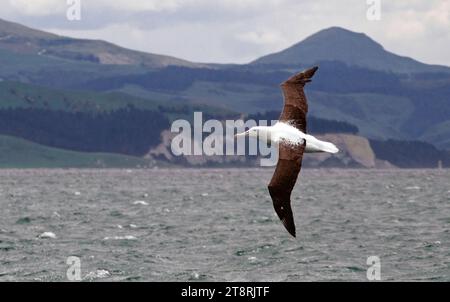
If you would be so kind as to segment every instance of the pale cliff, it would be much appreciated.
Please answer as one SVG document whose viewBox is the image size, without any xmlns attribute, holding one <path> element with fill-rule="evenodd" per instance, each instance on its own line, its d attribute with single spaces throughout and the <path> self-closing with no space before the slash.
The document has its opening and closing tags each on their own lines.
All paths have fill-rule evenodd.
<svg viewBox="0 0 450 302">
<path fill-rule="evenodd" d="M 377 159 L 372 148 L 367 138 L 360 136 L 348 134 L 325 134 L 317 137 L 320 139 L 332 142 L 341 150 L 336 154 L 321 153 L 313 154 L 304 154 L 303 166 L 311 168 L 316 167 L 355 168 L 396 168 L 388 162 Z M 196 156 L 192 155 L 188 156 L 173 156 L 171 149 L 171 141 L 175 135 L 166 129 L 162 134 L 162 143 L 149 151 L 146 157 L 161 161 L 166 161 L 170 163 L 178 165 L 199 167 L 204 166 L 237 166 L 241 165 L 252 166 L 257 166 L 259 162 L 256 157 L 249 157 L 233 155 L 234 156 L 208 156 L 204 155 Z"/>
</svg>

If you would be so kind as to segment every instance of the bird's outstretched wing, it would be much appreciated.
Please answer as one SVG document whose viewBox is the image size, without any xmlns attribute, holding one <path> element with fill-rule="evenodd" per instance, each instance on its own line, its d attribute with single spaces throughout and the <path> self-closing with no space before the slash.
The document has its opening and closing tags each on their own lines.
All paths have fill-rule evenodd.
<svg viewBox="0 0 450 302">
<path fill-rule="evenodd" d="M 290 198 L 301 168 L 303 155 L 306 145 L 305 141 L 300 145 L 296 145 L 286 144 L 282 142 L 279 143 L 279 159 L 274 174 L 268 187 L 276 213 L 289 233 L 295 237 L 296 233 Z M 308 110 L 308 106 L 305 94 L 303 89 L 305 84 L 309 82 L 319 67 L 313 67 L 297 74 L 293 76 L 281 84 L 282 89 L 284 96 L 284 107 L 280 117 L 279 121 L 290 124 L 304 133 L 306 133 L 306 115 Z"/>
<path fill-rule="evenodd" d="M 304 133 L 306 133 L 306 116 L 308 109 L 307 100 L 303 89 L 305 84 L 311 81 L 311 79 L 319 67 L 316 66 L 296 74 L 281 84 L 281 86 L 284 96 L 284 107 L 279 120 L 295 127 Z"/>
<path fill-rule="evenodd" d="M 273 176 L 268 187 L 276 213 L 289 233 L 294 237 L 296 236 L 296 232 L 291 205 L 291 193 L 294 187 L 301 168 L 303 155 L 306 144 L 306 142 L 300 145 L 285 144 L 281 142 L 279 145 L 279 159 Z"/>
</svg>

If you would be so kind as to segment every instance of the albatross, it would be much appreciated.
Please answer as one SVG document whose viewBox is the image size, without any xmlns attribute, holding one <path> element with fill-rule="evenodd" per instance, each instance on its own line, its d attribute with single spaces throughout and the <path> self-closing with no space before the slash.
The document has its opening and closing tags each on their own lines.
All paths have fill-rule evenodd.
<svg viewBox="0 0 450 302">
<path fill-rule="evenodd" d="M 306 133 L 306 116 L 308 109 L 307 100 L 304 91 L 304 85 L 309 82 L 319 67 L 316 66 L 296 74 L 291 77 L 281 84 L 282 91 L 284 96 L 284 107 L 277 123 L 272 126 L 255 126 L 244 132 L 236 135 L 238 137 L 243 136 L 254 137 L 264 142 L 276 145 L 279 153 L 277 165 L 274 173 L 268 187 L 275 211 L 289 233 L 294 237 L 296 236 L 296 230 L 291 205 L 291 193 L 297 180 L 302 164 L 303 153 L 313 153 L 320 152 L 337 153 L 339 150 L 335 145 L 329 142 L 322 141 L 313 136 Z"/>
</svg>

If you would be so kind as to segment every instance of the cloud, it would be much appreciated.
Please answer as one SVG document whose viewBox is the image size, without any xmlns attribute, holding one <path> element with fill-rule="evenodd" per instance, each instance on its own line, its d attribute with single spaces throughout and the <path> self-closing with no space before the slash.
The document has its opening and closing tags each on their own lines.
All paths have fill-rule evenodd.
<svg viewBox="0 0 450 302">
<path fill-rule="evenodd" d="M 440 26 L 447 29 L 447 33 L 450 26 L 450 1 L 445 1 L 438 3 L 433 7 L 425 13 L 425 16 L 426 20 L 435 25 Z"/>
<path fill-rule="evenodd" d="M 279 32 L 275 31 L 247 31 L 249 32 L 238 33 L 236 36 L 237 39 L 242 41 L 245 42 L 259 45 L 276 44 L 281 43 L 279 42 L 284 42 L 282 37 Z"/>
<path fill-rule="evenodd" d="M 146 11 L 156 12 L 169 11 L 174 11 L 180 8 L 184 5 L 193 1 L 188 0 L 184 1 L 178 0 L 149 0 L 145 1 L 141 0 L 116 0 L 112 1 L 108 0 L 97 0 L 92 2 L 93 6 L 107 8 L 123 11 L 139 12 Z"/>
<path fill-rule="evenodd" d="M 249 9 L 254 10 L 265 10 L 268 8 L 280 5 L 287 2 L 286 0 L 266 0 L 263 2 L 260 0 L 217 0 L 213 1 L 209 0 L 145 0 L 147 1 L 139 0 L 116 0 L 112 1 L 108 0 L 97 0 L 96 3 L 103 7 L 110 7 L 121 10 L 130 11 L 178 11 L 184 9 L 194 8 L 199 9 L 213 9 L 229 11 L 240 11 Z"/>
<path fill-rule="evenodd" d="M 450 1 L 446 0 L 442 1 L 434 0 L 428 1 L 412 1 L 409 4 L 402 1 L 390 1 L 386 12 L 384 28 L 386 34 L 379 38 L 387 48 L 401 54 L 410 56 L 428 63 L 450 65 L 450 53 L 441 50 L 450 48 L 450 31 L 448 30 L 450 26 Z"/>
<path fill-rule="evenodd" d="M 217 0 L 213 1 L 209 0 L 94 0 L 72 0 L 70 1 L 80 1 L 83 7 L 87 9 L 106 10 L 113 10 L 123 12 L 173 12 L 192 8 L 204 10 L 217 10 L 229 12 L 239 12 L 244 10 L 263 11 L 269 8 L 281 5 L 290 1 L 288 0 L 266 0 L 262 2 L 259 0 Z M 5 4 L 17 12 L 20 12 L 29 16 L 35 16 L 52 15 L 58 13 L 64 12 L 69 5 L 67 0 L 1 0 L 9 2 Z"/>
<path fill-rule="evenodd" d="M 167 54 L 195 61 L 231 63 L 244 63 L 271 52 L 279 51 L 296 43 L 317 31 L 330 26 L 340 26 L 359 32 L 365 32 L 391 51 L 430 63 L 450 64 L 450 55 L 441 49 L 450 49 L 450 0 L 425 0 L 393 1 L 381 0 L 382 16 L 381 21 L 367 21 L 366 16 L 367 5 L 365 0 L 347 0 L 337 1 L 315 0 L 214 0 L 82 0 L 82 20 L 78 22 L 68 22 L 65 18 L 66 0 L 0 0 L 3 4 L 0 17 L 61 34 L 79 37 L 103 39 L 116 43 L 122 46 L 150 52 Z M 435 45 L 440 47 L 429 47 Z"/>
<path fill-rule="evenodd" d="M 67 5 L 65 0 L 31 0 L 33 1 L 27 0 L 8 0 L 8 4 L 1 5 L 9 7 L 11 11 L 17 14 L 23 14 L 29 16 L 42 16 L 56 14 L 65 12 Z"/>
</svg>

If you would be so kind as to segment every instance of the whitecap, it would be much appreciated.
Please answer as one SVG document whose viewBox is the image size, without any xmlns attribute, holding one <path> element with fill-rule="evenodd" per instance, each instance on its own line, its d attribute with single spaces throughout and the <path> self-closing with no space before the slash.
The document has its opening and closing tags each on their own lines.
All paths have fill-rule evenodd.
<svg viewBox="0 0 450 302">
<path fill-rule="evenodd" d="M 108 237 L 104 237 L 103 241 L 104 240 L 136 240 L 138 239 L 134 236 L 130 235 L 125 235 L 127 236 L 118 236 Z"/>
<path fill-rule="evenodd" d="M 55 239 L 56 237 L 55 233 L 51 232 L 45 232 L 41 234 L 38 237 L 38 238 L 43 239 Z"/>
<path fill-rule="evenodd" d="M 200 278 L 200 274 L 196 272 L 193 272 L 191 275 L 192 278 L 196 280 L 198 280 Z"/>
<path fill-rule="evenodd" d="M 422 189 L 418 186 L 410 186 L 405 188 L 407 190 L 418 190 Z"/>
<path fill-rule="evenodd" d="M 145 201 L 139 200 L 135 201 L 132 203 L 135 205 L 142 205 L 146 206 L 149 204 Z"/>
<path fill-rule="evenodd" d="M 248 257 L 248 260 L 251 262 L 256 262 L 257 261 L 257 257 L 251 256 L 252 257 Z"/>
<path fill-rule="evenodd" d="M 99 279 L 106 278 L 111 276 L 111 273 L 107 270 L 101 269 L 99 269 L 93 272 L 90 272 L 83 278 L 88 280 Z"/>
</svg>

